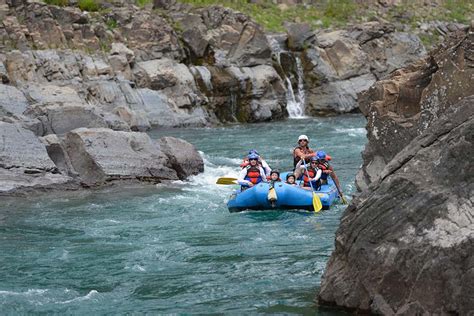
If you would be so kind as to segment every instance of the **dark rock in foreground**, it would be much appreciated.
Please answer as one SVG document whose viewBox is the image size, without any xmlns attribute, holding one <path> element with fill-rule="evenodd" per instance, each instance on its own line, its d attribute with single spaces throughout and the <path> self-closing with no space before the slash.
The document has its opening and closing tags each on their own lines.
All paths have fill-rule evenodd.
<svg viewBox="0 0 474 316">
<path fill-rule="evenodd" d="M 333 303 L 350 308 L 366 310 L 387 315 L 453 314 L 468 315 L 474 306 L 473 288 L 474 282 L 474 207 L 472 199 L 474 195 L 474 165 L 472 159 L 474 152 L 474 96 L 457 104 L 455 108 L 436 122 L 431 129 L 415 139 L 385 167 L 377 183 L 353 201 L 343 216 L 336 238 L 336 248 L 328 264 L 322 283 L 319 300 L 324 303 Z"/>
</svg>

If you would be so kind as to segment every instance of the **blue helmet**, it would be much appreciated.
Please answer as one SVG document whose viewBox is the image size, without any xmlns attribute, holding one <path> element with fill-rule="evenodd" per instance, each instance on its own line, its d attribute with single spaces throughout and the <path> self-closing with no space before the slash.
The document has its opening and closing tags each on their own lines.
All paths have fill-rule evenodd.
<svg viewBox="0 0 474 316">
<path fill-rule="evenodd" d="M 319 159 L 315 156 L 312 156 L 310 159 L 310 161 L 316 161 Z"/>
<path fill-rule="evenodd" d="M 250 154 L 246 157 L 250 160 L 251 159 L 259 159 L 259 155 L 254 153 L 249 153 Z"/>
<path fill-rule="evenodd" d="M 316 155 L 317 159 L 321 160 L 326 159 L 326 155 L 325 151 L 318 151 Z"/>
<path fill-rule="evenodd" d="M 255 149 L 251 149 L 248 154 L 249 154 L 249 155 L 253 153 L 254 154 L 259 155 L 258 151 Z"/>
</svg>

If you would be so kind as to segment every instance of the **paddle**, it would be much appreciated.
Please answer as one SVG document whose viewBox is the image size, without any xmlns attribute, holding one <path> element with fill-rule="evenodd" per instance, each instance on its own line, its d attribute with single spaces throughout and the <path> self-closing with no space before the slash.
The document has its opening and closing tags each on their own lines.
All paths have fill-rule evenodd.
<svg viewBox="0 0 474 316">
<path fill-rule="evenodd" d="M 313 198 L 312 201 L 314 212 L 318 212 L 322 209 L 322 205 L 321 201 L 319 197 L 314 191 L 313 185 L 312 184 L 310 180 L 309 183 L 313 194 Z M 308 170 L 306 164 L 305 160 L 303 158 L 304 167 L 307 174 L 308 178 L 310 178 Z"/>
<path fill-rule="evenodd" d="M 237 180 L 238 180 L 237 178 L 223 177 L 217 179 L 216 184 L 227 185 L 233 185 L 238 184 Z"/>
<path fill-rule="evenodd" d="M 339 187 L 336 186 L 337 189 L 343 205 L 347 205 L 348 203 L 347 201 L 340 190 Z"/>
<path fill-rule="evenodd" d="M 271 204 L 273 208 L 277 200 L 277 196 L 276 191 L 274 187 L 274 181 L 271 181 L 269 190 L 267 195 L 267 199 Z"/>
</svg>

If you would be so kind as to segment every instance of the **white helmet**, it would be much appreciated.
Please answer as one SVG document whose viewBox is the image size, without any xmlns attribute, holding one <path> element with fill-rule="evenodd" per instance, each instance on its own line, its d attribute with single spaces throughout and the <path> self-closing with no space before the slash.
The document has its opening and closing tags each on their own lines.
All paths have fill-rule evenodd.
<svg viewBox="0 0 474 316">
<path fill-rule="evenodd" d="M 305 140 L 309 142 L 309 138 L 305 135 L 300 135 L 298 138 L 298 142 L 301 140 Z"/>
</svg>

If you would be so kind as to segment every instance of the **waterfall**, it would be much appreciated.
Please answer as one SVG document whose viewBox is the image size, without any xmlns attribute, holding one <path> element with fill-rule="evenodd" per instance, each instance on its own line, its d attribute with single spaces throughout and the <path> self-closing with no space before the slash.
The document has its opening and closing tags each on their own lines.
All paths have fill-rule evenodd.
<svg viewBox="0 0 474 316">
<path fill-rule="evenodd" d="M 210 71 L 206 67 L 202 66 L 192 66 L 190 70 L 194 75 L 198 74 L 200 76 L 204 83 L 208 91 L 212 91 L 213 89 L 212 83 L 211 81 L 212 77 Z"/>
<path fill-rule="evenodd" d="M 305 97 L 303 76 L 304 76 L 301 60 L 298 56 L 295 55 L 296 64 L 297 70 L 297 90 L 295 95 L 290 79 L 285 74 L 285 78 L 284 78 L 287 88 L 286 96 L 287 110 L 290 118 L 304 118 L 305 106 Z M 275 56 L 278 63 L 281 67 L 281 61 L 280 57 L 282 52 L 284 51 L 278 41 L 272 36 L 268 36 L 267 38 L 273 53 Z"/>
</svg>

